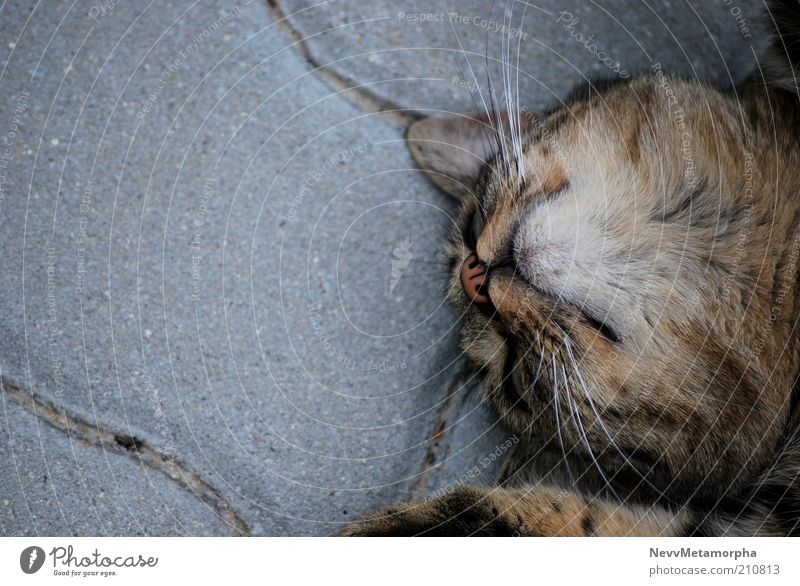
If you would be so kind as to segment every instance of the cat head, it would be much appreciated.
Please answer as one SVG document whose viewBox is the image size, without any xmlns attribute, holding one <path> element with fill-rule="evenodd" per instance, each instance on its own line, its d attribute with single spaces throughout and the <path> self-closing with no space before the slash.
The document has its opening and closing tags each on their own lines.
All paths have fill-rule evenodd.
<svg viewBox="0 0 800 586">
<path fill-rule="evenodd" d="M 483 389 L 504 419 L 516 432 L 533 436 L 578 460 L 591 462 L 605 479 L 629 477 L 675 497 L 711 498 L 755 475 L 782 432 L 796 366 L 795 352 L 784 352 L 794 301 L 794 272 L 783 314 L 770 321 L 780 274 L 773 257 L 789 246 L 790 221 L 796 207 L 776 210 L 775 187 L 763 189 L 778 161 L 773 139 L 761 139 L 752 122 L 744 122 L 740 98 L 656 73 L 633 81 L 583 89 L 558 108 L 540 116 L 460 116 L 420 119 L 409 128 L 408 145 L 417 163 L 436 184 L 457 198 L 461 206 L 446 249 L 450 270 L 449 296 L 463 324 L 462 348 L 477 366 Z"/>
</svg>

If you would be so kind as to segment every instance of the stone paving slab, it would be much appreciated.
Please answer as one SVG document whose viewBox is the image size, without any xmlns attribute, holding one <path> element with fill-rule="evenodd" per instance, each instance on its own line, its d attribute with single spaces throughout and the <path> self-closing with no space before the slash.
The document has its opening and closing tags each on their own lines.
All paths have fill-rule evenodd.
<svg viewBox="0 0 800 586">
<path fill-rule="evenodd" d="M 314 0 L 275 0 L 317 63 L 336 72 L 351 85 L 364 85 L 380 97 L 401 108 L 466 112 L 482 107 L 481 96 L 488 101 L 490 95 L 487 66 L 496 100 L 505 103 L 500 62 L 511 62 L 515 69 L 519 53 L 519 95 L 521 104 L 534 112 L 564 98 L 582 79 L 632 75 L 660 63 L 664 71 L 706 79 L 727 87 L 740 80 L 754 67 L 753 49 L 760 51 L 761 3 L 744 2 L 700 2 L 605 0 L 598 2 L 565 2 L 557 0 L 512 3 L 483 0 L 412 0 L 397 2 L 391 0 L 318 2 Z M 513 4 L 513 9 L 506 13 L 505 6 Z"/>
<path fill-rule="evenodd" d="M 171 479 L 131 457 L 122 456 L 110 446 L 89 446 L 78 436 L 68 436 L 39 419 L 14 400 L 4 400 L 0 409 L 0 530 L 3 535 L 63 535 L 86 536 L 145 535 L 225 535 L 234 533 L 231 527 L 210 507 Z"/>
</svg>

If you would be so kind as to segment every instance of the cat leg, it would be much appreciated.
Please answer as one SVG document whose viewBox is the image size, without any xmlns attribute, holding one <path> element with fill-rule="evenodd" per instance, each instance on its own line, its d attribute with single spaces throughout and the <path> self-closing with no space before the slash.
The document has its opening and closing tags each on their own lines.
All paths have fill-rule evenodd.
<svg viewBox="0 0 800 586">
<path fill-rule="evenodd" d="M 434 500 L 407 503 L 386 509 L 376 514 L 346 526 L 339 535 L 346 536 L 629 536 L 672 536 L 692 534 L 695 529 L 692 515 L 686 512 L 673 513 L 661 507 L 627 506 L 555 488 L 537 487 L 525 489 L 481 488 L 463 485 Z"/>
</svg>

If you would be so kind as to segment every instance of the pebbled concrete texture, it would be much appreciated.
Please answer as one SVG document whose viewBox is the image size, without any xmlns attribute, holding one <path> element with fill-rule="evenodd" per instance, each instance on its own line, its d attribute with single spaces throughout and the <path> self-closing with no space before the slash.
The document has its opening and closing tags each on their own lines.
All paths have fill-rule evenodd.
<svg viewBox="0 0 800 586">
<path fill-rule="evenodd" d="M 400 500 L 421 498 L 461 482 L 491 484 L 510 436 L 477 397 L 457 339 L 459 320 L 445 303 L 447 280 L 439 252 L 456 207 L 417 172 L 403 144 L 404 123 L 420 112 L 474 108 L 453 54 L 459 46 L 448 23 L 397 15 L 452 12 L 452 7 L 418 3 L 297 2 L 253 0 L 227 4 L 178 2 L 152 4 L 80 2 L 46 7 L 7 2 L 0 11 L 0 242 L 5 279 L 0 282 L 0 370 L 4 414 L 0 444 L 0 531 L 12 535 L 229 535 L 328 535 L 344 522 Z M 747 39 L 730 8 L 651 3 L 655 12 L 618 2 L 574 9 L 576 32 L 594 35 L 604 50 L 631 70 L 646 68 L 654 54 L 665 69 L 690 72 L 721 82 L 744 75 L 756 41 L 754 8 L 740 7 L 753 36 Z M 560 4 L 547 1 L 522 21 L 521 61 L 532 64 L 520 78 L 521 94 L 533 109 L 559 98 L 588 73 L 609 74 L 608 67 L 557 21 Z M 473 25 L 472 17 L 489 14 L 490 2 L 458 3 L 460 37 L 480 75 L 488 25 Z M 490 54 L 501 50 L 500 35 L 490 29 Z"/>
<path fill-rule="evenodd" d="M 510 64 L 514 81 L 511 94 L 519 93 L 519 104 L 535 112 L 564 98 L 581 80 L 633 76 L 658 64 L 666 71 L 729 86 L 743 79 L 755 65 L 752 50 L 761 51 L 763 23 L 760 3 L 738 2 L 698 2 L 607 0 L 596 2 L 565 2 L 558 0 L 512 3 L 481 0 L 425 0 L 357 2 L 317 2 L 313 0 L 274 0 L 298 35 L 304 39 L 310 56 L 319 65 L 333 71 L 350 85 L 363 87 L 394 107 L 426 111 L 466 112 L 481 108 L 493 95 L 499 104 L 505 103 L 501 62 Z"/>
<path fill-rule="evenodd" d="M 0 482 L 0 530 L 5 535 L 45 535 L 52 534 L 82 536 L 216 535 L 234 534 L 235 530 L 209 505 L 196 497 L 191 491 L 160 471 L 119 453 L 119 445 L 88 445 L 80 433 L 70 433 L 53 427 L 43 418 L 38 418 L 18 401 L 8 400 L 3 395 L 0 458 L 3 463 Z"/>
</svg>

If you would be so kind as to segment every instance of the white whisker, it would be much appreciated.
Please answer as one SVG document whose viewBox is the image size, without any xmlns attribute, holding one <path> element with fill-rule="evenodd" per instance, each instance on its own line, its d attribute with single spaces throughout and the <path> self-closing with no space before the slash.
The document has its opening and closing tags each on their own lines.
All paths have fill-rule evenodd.
<svg viewBox="0 0 800 586">
<path fill-rule="evenodd" d="M 573 404 L 569 390 L 569 383 L 563 363 L 561 363 L 561 369 L 565 384 L 565 390 L 568 406 L 573 416 L 579 435 L 582 439 L 594 466 L 602 478 L 608 488 L 614 497 L 619 498 L 618 496 L 595 456 L 581 420 L 579 410 Z"/>
<path fill-rule="evenodd" d="M 518 36 L 516 68 L 515 93 L 516 113 L 516 117 L 518 132 L 517 153 L 518 159 L 518 172 L 521 180 L 524 182 L 525 178 L 525 168 L 522 149 L 522 125 L 520 104 L 519 91 L 519 75 L 520 69 L 519 64 L 524 21 L 528 5 L 524 2 L 523 11 L 520 24 L 517 30 Z"/>
<path fill-rule="evenodd" d="M 562 436 L 560 418 L 560 404 L 558 398 L 558 387 L 556 373 L 555 357 L 553 354 L 552 359 L 552 370 L 551 374 L 552 378 L 553 396 L 553 403 L 555 415 L 556 427 L 559 442 L 563 457 L 563 461 L 568 473 L 571 485 L 575 486 L 575 481 L 570 468 Z"/>
<path fill-rule="evenodd" d="M 482 93 L 473 68 L 455 27 L 451 19 L 449 19 L 450 24 L 459 46 L 460 51 L 466 62 L 473 80 L 474 85 L 478 90 L 485 112 L 490 124 L 493 124 L 491 114 L 488 105 L 487 105 Z M 463 77 L 463 71 L 459 63 L 459 68 Z M 473 101 L 475 103 L 471 88 L 470 91 L 470 96 L 473 97 Z M 486 158 L 488 158 L 488 152 L 485 152 Z M 488 138 L 488 131 L 487 133 L 487 140 Z M 477 102 L 476 104 L 476 110 L 477 108 Z"/>
<path fill-rule="evenodd" d="M 569 338 L 565 336 L 565 347 L 567 351 L 572 368 L 581 387 L 584 395 L 594 414 L 597 423 L 607 437 L 612 448 L 620 455 L 621 455 L 629 467 L 651 488 L 658 493 L 661 498 L 668 499 L 666 495 L 649 481 L 643 473 L 631 462 L 629 458 L 618 446 L 614 438 L 603 421 L 597 409 L 581 373 L 570 344 Z"/>
</svg>

